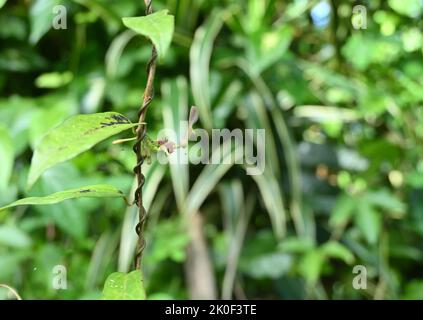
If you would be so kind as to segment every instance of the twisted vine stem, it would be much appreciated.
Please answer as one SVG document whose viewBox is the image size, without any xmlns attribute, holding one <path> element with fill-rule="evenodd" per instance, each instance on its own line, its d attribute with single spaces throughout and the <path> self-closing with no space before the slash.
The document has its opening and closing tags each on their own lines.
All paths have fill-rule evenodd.
<svg viewBox="0 0 423 320">
<path fill-rule="evenodd" d="M 144 161 L 144 158 L 141 151 L 142 146 L 142 142 L 146 135 L 146 125 L 142 123 L 145 122 L 146 112 L 154 96 L 154 80 L 156 68 L 157 52 L 153 44 L 151 57 L 147 65 L 147 81 L 143 97 L 142 105 L 139 110 L 138 115 L 140 123 L 136 130 L 137 139 L 132 151 L 136 154 L 137 163 L 134 168 L 134 172 L 137 178 L 137 188 L 135 191 L 135 203 L 138 207 L 139 222 L 136 227 L 136 231 L 138 238 L 135 261 L 135 267 L 140 270 L 141 267 L 142 254 L 145 246 L 144 232 L 144 228 L 147 216 L 147 213 L 143 205 L 142 190 L 145 180 L 145 178 L 142 172 L 142 165 Z M 153 13 L 152 0 L 144 0 L 146 7 L 145 15 Z"/>
</svg>

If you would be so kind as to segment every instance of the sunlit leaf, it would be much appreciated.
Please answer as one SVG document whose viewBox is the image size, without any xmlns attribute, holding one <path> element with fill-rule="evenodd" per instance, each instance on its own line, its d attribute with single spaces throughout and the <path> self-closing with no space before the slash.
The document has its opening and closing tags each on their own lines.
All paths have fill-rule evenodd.
<svg viewBox="0 0 423 320">
<path fill-rule="evenodd" d="M 51 107 L 39 109 L 34 110 L 32 115 L 28 133 L 29 137 L 30 146 L 34 149 L 45 135 L 53 128 L 60 124 L 69 117 L 76 113 L 76 106 L 75 102 L 71 99 L 62 99 L 56 102 L 57 101 L 46 102 L 47 104 L 51 103 Z"/>
<path fill-rule="evenodd" d="M 127 17 L 122 19 L 125 26 L 133 30 L 138 33 L 147 37 L 152 41 L 157 50 L 158 55 L 161 60 L 164 57 L 170 45 L 172 39 L 174 28 L 174 18 L 172 15 L 168 15 L 168 10 L 162 10 L 146 16 L 134 17 Z"/>
<path fill-rule="evenodd" d="M 47 169 L 57 164 L 68 160 L 89 149 L 99 142 L 111 136 L 128 129 L 137 126 L 120 114 L 115 112 L 100 113 L 85 115 L 78 115 L 70 117 L 61 124 L 49 131 L 39 143 L 34 152 L 32 159 L 28 180 L 28 187 L 31 187 L 43 172 Z"/>
<path fill-rule="evenodd" d="M 68 84 L 73 79 L 73 75 L 71 71 L 67 71 L 62 73 L 58 72 L 54 72 L 46 73 L 42 74 L 36 78 L 35 83 L 36 86 L 40 88 L 56 88 L 64 86 Z"/>
<path fill-rule="evenodd" d="M 9 208 L 24 205 L 41 205 L 54 204 L 65 200 L 79 198 L 114 198 L 119 197 L 123 198 L 125 196 L 121 191 L 110 185 L 94 185 L 92 186 L 87 186 L 69 190 L 57 192 L 47 196 L 41 197 L 30 197 L 21 199 L 1 208 L 0 207 L 0 212 Z"/>
<path fill-rule="evenodd" d="M 61 0 L 36 0 L 31 3 L 31 5 L 29 14 L 31 26 L 31 31 L 29 41 L 34 44 L 37 43 L 52 26 L 52 22 L 54 17 L 54 13 L 53 11 L 54 7 L 61 4 Z"/>
<path fill-rule="evenodd" d="M 146 300 L 146 295 L 145 290 L 143 284 L 143 278 L 140 270 L 136 270 L 129 273 L 124 273 L 116 272 L 111 274 L 107 279 L 104 285 L 103 292 L 103 300 Z"/>
</svg>

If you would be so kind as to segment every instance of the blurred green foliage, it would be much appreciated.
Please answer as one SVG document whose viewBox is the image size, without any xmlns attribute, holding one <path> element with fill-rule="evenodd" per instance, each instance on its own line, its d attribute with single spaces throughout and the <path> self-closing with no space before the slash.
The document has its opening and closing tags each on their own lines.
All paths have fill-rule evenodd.
<svg viewBox="0 0 423 320">
<path fill-rule="evenodd" d="M 178 129 L 178 120 L 186 120 L 190 104 L 198 107 L 203 128 L 266 128 L 266 172 L 260 176 L 247 176 L 242 166 L 181 165 L 163 166 L 155 162 L 146 167 L 145 204 L 149 212 L 146 250 L 144 254 L 144 282 L 149 299 L 189 298 L 184 271 L 190 239 L 188 231 L 192 215 L 201 214 L 219 297 L 286 299 L 423 299 L 423 161 L 422 157 L 423 125 L 423 2 L 419 0 L 361 1 L 367 11 L 367 29 L 353 29 L 355 1 L 260 0 L 153 0 L 155 10 L 167 9 L 175 18 L 175 32 L 170 49 L 157 68 L 156 95 L 147 115 L 148 129 L 152 137 L 162 127 Z M 109 183 L 129 194 L 132 188 L 135 159 L 130 145 L 113 145 L 107 140 L 69 162 L 47 170 L 31 190 L 25 189 L 32 151 L 49 129 L 78 113 L 117 111 L 136 121 L 146 76 L 144 71 L 152 49 L 150 43 L 124 27 L 120 18 L 143 15 L 143 1 L 123 0 L 37 0 L 29 1 L 0 1 L 0 92 L 0 207 L 25 196 L 39 196 L 86 185 Z M 0 213 L 0 282 L 14 287 L 24 299 L 98 299 L 108 274 L 133 270 L 136 210 L 115 199 L 77 199 L 50 206 L 19 207 Z M 53 267 L 61 264 L 67 268 L 67 290 L 55 290 L 52 285 Z M 354 265 L 367 267 L 367 290 L 357 290 L 352 287 Z M 66 6 L 66 29 L 51 28 L 57 4 Z M 0 298 L 7 298 L 6 290 L 0 289 Z"/>
</svg>

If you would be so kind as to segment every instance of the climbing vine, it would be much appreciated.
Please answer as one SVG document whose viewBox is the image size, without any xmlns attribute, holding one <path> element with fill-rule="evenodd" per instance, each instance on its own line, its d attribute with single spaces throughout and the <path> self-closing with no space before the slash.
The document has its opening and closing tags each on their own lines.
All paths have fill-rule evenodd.
<svg viewBox="0 0 423 320">
<path fill-rule="evenodd" d="M 141 269 L 142 254 L 145 244 L 143 232 L 146 219 L 146 211 L 143 205 L 142 190 L 145 178 L 142 171 L 142 166 L 145 160 L 149 161 L 151 153 L 159 151 L 162 144 L 147 136 L 146 112 L 154 96 L 154 80 L 157 60 L 163 58 L 170 45 L 174 28 L 174 18 L 165 10 L 153 13 L 152 0 L 145 0 L 146 9 L 145 16 L 123 18 L 123 24 L 130 29 L 150 39 L 153 44 L 151 56 L 147 66 L 147 78 L 141 106 L 139 109 L 137 122 L 133 123 L 125 116 L 116 112 L 108 112 L 92 114 L 80 114 L 69 118 L 46 134 L 34 151 L 26 187 L 31 188 L 43 173 L 48 169 L 58 164 L 69 160 L 90 149 L 103 140 L 127 130 L 133 129 L 134 138 L 115 140 L 114 143 L 121 143 L 136 140 L 133 149 L 137 161 L 134 171 L 136 177 L 137 185 L 134 196 L 134 203 L 130 203 L 122 191 L 111 185 L 102 184 L 86 186 L 58 192 L 46 196 L 23 198 L 1 208 L 0 212 L 16 206 L 27 205 L 40 205 L 53 204 L 69 199 L 93 197 L 100 198 L 110 197 L 123 199 L 130 205 L 136 204 L 138 208 L 139 221 L 136 227 L 138 241 L 135 256 L 135 270 L 127 274 L 118 272 L 111 274 L 106 281 L 103 292 L 103 299 L 144 299 L 146 296 L 143 285 L 143 279 Z"/>
</svg>

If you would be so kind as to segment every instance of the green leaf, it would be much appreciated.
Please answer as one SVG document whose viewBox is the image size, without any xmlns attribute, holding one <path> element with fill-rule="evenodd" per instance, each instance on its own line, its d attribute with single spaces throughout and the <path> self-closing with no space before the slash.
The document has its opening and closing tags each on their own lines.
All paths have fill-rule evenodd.
<svg viewBox="0 0 423 320">
<path fill-rule="evenodd" d="M 83 240 L 88 234 L 90 216 L 85 213 L 95 211 L 98 207 L 99 201 L 91 200 L 93 201 L 64 201 L 51 206 L 47 205 L 36 206 L 31 210 L 35 212 L 37 217 L 42 217 L 55 224 L 60 231 L 76 240 Z M 66 162 L 58 165 L 47 170 L 33 187 L 30 192 L 25 193 L 22 197 L 36 197 L 40 195 L 49 195 L 58 192 L 95 184 L 97 183 L 98 178 L 90 178 L 85 175 L 81 175 L 72 162 Z"/>
<path fill-rule="evenodd" d="M 14 146 L 12 138 L 10 134 L 6 128 L 0 125 L 0 162 L 1 166 L 0 173 L 0 190 L 4 190 L 8 185 L 12 171 L 13 167 L 14 159 Z"/>
<path fill-rule="evenodd" d="M 294 224 L 296 230 L 299 235 L 309 231 L 307 229 L 306 219 L 303 213 L 302 202 L 303 194 L 302 187 L 302 177 L 300 161 L 295 142 L 291 135 L 290 131 L 280 108 L 272 107 L 271 116 L 273 119 L 279 139 L 283 147 L 285 160 L 287 165 L 288 177 L 291 192 L 290 211 Z"/>
<path fill-rule="evenodd" d="M 158 223 L 154 229 L 154 236 L 149 254 L 145 261 L 149 264 L 155 265 L 167 259 L 177 262 L 183 262 L 186 258 L 186 247 L 190 240 L 190 236 L 187 234 L 186 229 L 179 216 L 176 218 L 170 218 Z"/>
<path fill-rule="evenodd" d="M 254 129 L 265 129 L 265 138 L 266 148 L 264 148 L 265 156 L 265 169 L 263 174 L 255 175 L 251 175 L 257 184 L 270 218 L 275 234 L 280 241 L 286 232 L 286 227 L 287 213 L 284 207 L 284 197 L 278 180 L 281 179 L 280 174 L 280 167 L 276 144 L 275 138 L 271 133 L 271 127 L 270 120 L 265 110 L 266 108 L 259 94 L 254 91 L 246 96 L 243 103 L 247 111 L 246 127 Z M 279 127 L 285 125 L 283 120 L 278 122 Z M 259 148 L 258 141 L 255 141 L 256 148 Z M 274 193 L 281 196 L 273 197 Z"/>
<path fill-rule="evenodd" d="M 103 293 L 103 300 L 146 300 L 146 295 L 145 290 L 143 286 L 143 278 L 140 270 L 136 270 L 127 274 L 118 272 L 112 273 L 107 279 L 104 286 Z"/>
<path fill-rule="evenodd" d="M 375 244 L 379 236 L 382 224 L 382 220 L 380 215 L 370 204 L 366 202 L 358 203 L 358 206 L 355 218 L 355 223 L 367 241 L 371 244 Z"/>
<path fill-rule="evenodd" d="M 50 100 L 44 103 L 52 107 L 46 107 L 40 108 L 34 111 L 31 117 L 30 122 L 28 136 L 29 134 L 29 142 L 32 149 L 36 148 L 43 137 L 53 128 L 60 124 L 69 117 L 75 115 L 77 112 L 76 103 L 71 99 L 61 98 L 59 102 L 59 98 Z"/>
<path fill-rule="evenodd" d="M 183 127 L 184 122 L 183 121 L 187 119 L 188 93 L 187 82 L 184 77 L 178 77 L 176 80 L 164 82 L 161 89 L 163 98 L 163 114 L 164 126 L 176 133 L 175 136 L 169 137 L 170 140 L 178 143 L 186 138 L 185 135 L 188 129 Z M 175 194 L 177 205 L 179 210 L 183 210 L 188 193 L 189 179 L 188 165 L 181 161 L 176 161 L 183 158 L 187 151 L 178 147 L 173 153 L 169 155 L 169 163 L 173 187 Z"/>
<path fill-rule="evenodd" d="M 258 57 L 254 57 L 254 63 L 250 59 L 251 65 L 251 69 L 253 73 L 258 74 L 281 60 L 285 54 L 290 44 L 293 37 L 293 30 L 290 26 L 282 25 L 278 30 L 272 31 L 267 32 L 263 34 L 258 49 L 260 53 Z"/>
<path fill-rule="evenodd" d="M 154 45 L 157 51 L 160 60 L 164 57 L 170 45 L 173 36 L 174 28 L 174 18 L 172 15 L 168 15 L 168 10 L 162 10 L 146 16 L 136 17 L 131 17 L 121 18 L 125 26 L 144 36 L 148 37 Z"/>
<path fill-rule="evenodd" d="M 302 238 L 291 237 L 284 239 L 278 246 L 279 249 L 284 252 L 289 253 L 304 253 L 306 252 L 314 249 L 315 245 L 312 239 L 308 238 Z"/>
<path fill-rule="evenodd" d="M 412 171 L 406 175 L 406 180 L 405 178 L 407 185 L 408 185 L 416 189 L 421 188 L 423 187 L 423 172 L 416 171 Z"/>
<path fill-rule="evenodd" d="M 350 264 L 354 262 L 354 256 L 346 247 L 339 243 L 334 241 L 330 241 L 330 242 L 325 243 L 320 249 L 322 253 L 326 256 L 330 258 L 337 258 L 343 260 L 345 263 Z"/>
<path fill-rule="evenodd" d="M 2 225 L 4 226 L 0 226 L 0 245 L 4 246 L 2 245 L 8 246 L 14 248 L 23 248 L 27 247 L 31 245 L 31 240 L 27 234 L 17 227 L 16 226 Z"/>
<path fill-rule="evenodd" d="M 352 215 L 357 204 L 357 200 L 350 196 L 346 194 L 341 194 L 337 199 L 332 213 L 329 219 L 329 225 L 333 228 L 341 228 L 345 226 Z"/>
<path fill-rule="evenodd" d="M 61 4 L 61 0 L 37 0 L 32 2 L 29 14 L 30 19 L 31 31 L 29 39 L 32 44 L 36 44 L 51 28 L 53 19 L 55 15 L 53 11 L 54 7 Z"/>
<path fill-rule="evenodd" d="M 294 115 L 299 118 L 307 118 L 319 123 L 324 123 L 337 121 L 344 122 L 351 122 L 356 120 L 360 117 L 356 110 L 338 107 L 332 106 L 306 105 L 302 105 L 300 106 L 296 106 L 294 110 Z M 344 91 L 348 92 L 347 90 Z"/>
<path fill-rule="evenodd" d="M 287 20 L 291 20 L 296 18 L 300 16 L 313 4 L 306 0 L 298 0 L 288 4 L 284 14 L 285 15 Z"/>
<path fill-rule="evenodd" d="M 44 73 L 37 77 L 35 81 L 35 85 L 39 88 L 56 88 L 64 86 L 71 82 L 73 78 L 73 76 L 72 72 L 68 71 L 61 73 L 60 72 L 56 72 Z"/>
<path fill-rule="evenodd" d="M 66 200 L 70 199 L 90 197 L 90 198 L 117 197 L 125 197 L 121 191 L 110 185 L 92 185 L 94 186 L 89 186 L 57 192 L 47 196 L 43 197 L 30 197 L 18 200 L 4 207 L 0 208 L 0 212 L 9 208 L 24 205 L 39 205 L 54 204 Z"/>
<path fill-rule="evenodd" d="M 0 255 L 0 267 L 2 279 L 9 279 L 16 275 L 16 270 L 18 270 L 22 264 L 24 260 L 29 258 L 32 253 L 31 251 L 27 250 L 12 250 L 6 255 L 4 254 Z"/>
<path fill-rule="evenodd" d="M 266 172 L 270 171 L 276 179 L 280 177 L 280 171 L 279 158 L 277 152 L 277 147 L 275 139 L 275 135 L 272 134 L 271 123 L 268 115 L 266 109 L 264 102 L 257 91 L 253 91 L 244 98 L 246 99 L 242 102 L 247 112 L 247 116 L 246 123 L 247 128 L 258 129 L 265 129 L 265 138 L 266 148 L 264 149 L 265 153 L 266 167 Z M 284 126 L 284 123 L 278 122 L 277 126 L 278 125 Z"/>
<path fill-rule="evenodd" d="M 219 191 L 223 209 L 225 225 L 225 235 L 222 248 L 220 256 L 220 260 L 226 264 L 222 285 L 222 300 L 231 299 L 233 290 L 235 284 L 237 271 L 240 265 L 241 253 L 244 246 L 244 242 L 250 220 L 256 200 L 252 197 L 247 196 L 247 201 L 245 201 L 243 186 L 240 179 L 235 179 L 228 182 L 220 184 Z M 214 255 L 218 257 L 219 253 Z"/>
<path fill-rule="evenodd" d="M 132 30 L 126 30 L 115 37 L 109 47 L 106 54 L 105 59 L 105 65 L 107 78 L 112 79 L 116 77 L 121 68 L 119 63 L 122 59 L 122 55 L 126 47 L 132 38 L 134 38 L 137 34 Z"/>
<path fill-rule="evenodd" d="M 242 184 L 239 180 L 233 180 L 229 182 L 223 182 L 219 184 L 218 189 L 220 197 L 222 204 L 222 212 L 225 222 L 225 229 L 231 234 L 235 234 L 236 232 L 237 221 L 244 219 L 244 208 L 245 202 L 243 189 Z"/>
<path fill-rule="evenodd" d="M 373 35 L 361 33 L 358 33 L 351 36 L 343 47 L 342 52 L 345 57 L 354 67 L 360 71 L 363 71 L 372 64 L 386 64 L 395 61 L 401 52 L 401 45 L 398 39 L 385 37 L 376 37 Z"/>
<path fill-rule="evenodd" d="M 366 193 L 365 196 L 366 201 L 372 205 L 389 211 L 402 213 L 406 211 L 406 205 L 400 200 L 392 193 L 385 189 L 380 190 Z"/>
<path fill-rule="evenodd" d="M 286 233 L 286 226 L 287 214 L 284 205 L 282 196 L 282 191 L 278 182 L 276 178 L 272 175 L 265 171 L 265 173 L 261 175 L 254 175 L 250 176 L 254 179 L 258 187 L 265 206 L 268 212 L 273 229 L 276 236 L 278 240 L 282 240 Z M 277 194 L 277 197 L 273 196 Z"/>
<path fill-rule="evenodd" d="M 213 114 L 212 115 L 213 120 L 216 128 L 222 128 L 226 127 L 226 124 L 237 105 L 235 105 L 241 94 L 243 87 L 242 83 L 238 80 L 240 79 L 236 79 L 230 83 L 225 89 L 224 87 L 224 92 L 221 97 L 219 97 L 215 104 L 216 107 L 212 110 Z"/>
<path fill-rule="evenodd" d="M 256 279 L 262 279 L 266 278 L 277 279 L 285 274 L 290 271 L 293 263 L 293 259 L 290 255 L 282 253 L 267 253 L 251 259 L 246 263 L 241 268 L 243 272 Z"/>
<path fill-rule="evenodd" d="M 228 139 L 221 145 L 215 148 L 212 152 L 211 159 L 219 159 L 216 164 L 211 161 L 204 167 L 190 190 L 186 200 L 186 207 L 185 214 L 190 215 L 195 214 L 225 174 L 235 163 L 239 161 L 242 156 L 241 148 L 237 143 L 232 150 L 232 147 L 231 139 Z"/>
<path fill-rule="evenodd" d="M 309 285 L 314 285 L 319 278 L 325 259 L 324 254 L 320 250 L 317 249 L 307 252 L 300 261 L 298 269 L 300 273 L 305 279 Z"/>
<path fill-rule="evenodd" d="M 418 17 L 423 11 L 423 2 L 420 0 L 410 0 L 406 1 L 400 0 L 389 0 L 388 3 L 391 8 L 395 11 L 403 15 L 414 18 Z"/>
<path fill-rule="evenodd" d="M 131 122 L 119 113 L 113 112 L 100 113 L 85 115 L 78 115 L 70 117 L 61 124 L 48 132 L 40 142 L 36 148 L 33 155 L 27 184 L 30 188 L 45 170 L 57 164 L 68 160 L 89 149 L 101 141 L 111 136 L 138 125 Z"/>
<path fill-rule="evenodd" d="M 211 101 L 209 71 L 210 61 L 213 49 L 213 44 L 223 24 L 223 12 L 220 10 L 215 10 L 210 15 L 207 21 L 200 27 L 196 30 L 193 42 L 190 49 L 190 80 L 193 97 L 196 105 L 198 107 L 201 120 L 206 129 L 211 129 L 213 126 L 213 121 L 211 113 Z"/>
<path fill-rule="evenodd" d="M 0 8 L 2 8 L 5 4 L 7 0 L 0 0 Z"/>
</svg>

